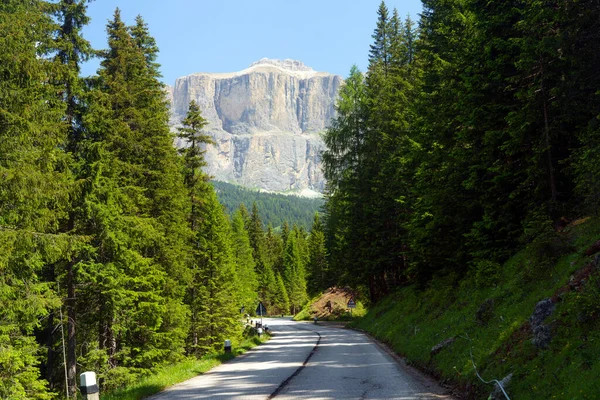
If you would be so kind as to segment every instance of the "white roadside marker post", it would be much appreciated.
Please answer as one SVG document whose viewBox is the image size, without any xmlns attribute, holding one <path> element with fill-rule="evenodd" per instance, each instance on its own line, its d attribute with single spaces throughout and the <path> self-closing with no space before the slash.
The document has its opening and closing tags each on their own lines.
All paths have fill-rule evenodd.
<svg viewBox="0 0 600 400">
<path fill-rule="evenodd" d="M 88 371 L 80 374 L 80 389 L 84 399 L 87 400 L 99 400 L 99 389 L 96 380 L 96 376 L 95 372 Z"/>
<path fill-rule="evenodd" d="M 225 353 L 231 353 L 232 348 L 231 347 L 231 341 L 229 340 L 225 340 L 224 345 L 224 349 Z"/>
</svg>

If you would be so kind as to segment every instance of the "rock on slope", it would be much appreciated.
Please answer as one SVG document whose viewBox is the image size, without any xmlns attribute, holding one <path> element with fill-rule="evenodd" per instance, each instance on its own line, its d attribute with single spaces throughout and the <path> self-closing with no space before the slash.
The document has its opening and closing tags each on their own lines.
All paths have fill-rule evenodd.
<svg viewBox="0 0 600 400">
<path fill-rule="evenodd" d="M 334 114 L 334 105 L 338 90 L 343 81 L 340 76 L 315 71 L 298 61 L 262 59 L 243 71 L 232 73 L 199 73 L 179 78 L 169 91 L 172 107 L 172 125 L 177 126 L 186 115 L 189 101 L 196 100 L 209 124 L 205 130 L 215 138 L 216 146 L 209 146 L 206 155 L 208 171 L 215 179 L 270 191 L 281 192 L 324 191 L 324 180 L 321 168 L 321 152 L 324 146 L 319 133 L 325 130 Z M 186 143 L 178 143 L 181 147 Z"/>
</svg>

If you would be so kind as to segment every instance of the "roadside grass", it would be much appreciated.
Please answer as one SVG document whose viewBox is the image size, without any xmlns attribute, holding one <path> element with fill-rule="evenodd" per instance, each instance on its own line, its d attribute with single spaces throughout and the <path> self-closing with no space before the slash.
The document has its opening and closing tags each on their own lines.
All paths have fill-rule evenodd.
<svg viewBox="0 0 600 400">
<path fill-rule="evenodd" d="M 586 248 L 600 238 L 600 224 L 598 219 L 591 219 L 585 223 L 528 246 L 505 263 L 496 275 L 484 283 L 474 274 L 461 280 L 451 276 L 434 279 L 425 290 L 412 285 L 400 289 L 370 309 L 365 316 L 351 325 L 364 330 L 386 343 L 410 363 L 437 376 L 439 380 L 457 389 L 466 399 L 485 399 L 494 387 L 481 383 L 476 375 L 471 361 L 476 363 L 479 372 L 485 380 L 500 379 L 513 373 L 508 389 L 511 398 L 533 399 L 597 399 L 600 392 L 600 319 L 600 271 L 596 270 L 577 290 L 568 288 L 575 273 L 594 259 L 584 255 Z M 533 334 L 528 321 L 538 301 L 554 296 L 557 300 L 555 312 L 544 321 L 551 328 L 552 340 L 547 349 L 538 349 L 531 342 Z M 433 354 L 432 347 L 452 337 L 455 341 Z"/>
<path fill-rule="evenodd" d="M 159 392 L 168 387 L 204 373 L 217 366 L 267 341 L 271 337 L 268 335 L 264 335 L 260 338 L 256 336 L 245 339 L 239 346 L 233 347 L 231 353 L 221 353 L 208 355 L 200 359 L 189 358 L 179 363 L 171 365 L 155 370 L 152 374 L 145 377 L 135 384 L 108 392 L 100 396 L 100 400 L 139 400 Z"/>
</svg>

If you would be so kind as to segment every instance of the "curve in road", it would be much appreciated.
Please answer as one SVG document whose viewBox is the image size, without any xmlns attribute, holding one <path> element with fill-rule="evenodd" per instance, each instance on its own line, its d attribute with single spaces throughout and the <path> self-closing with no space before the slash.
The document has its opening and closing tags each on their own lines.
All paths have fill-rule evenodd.
<svg viewBox="0 0 600 400">
<path fill-rule="evenodd" d="M 227 363 L 223 364 L 204 374 L 172 387 L 149 399 L 156 400 L 211 399 L 275 399 L 279 400 L 296 399 L 451 399 L 444 390 L 431 381 L 421 378 L 401 365 L 364 334 L 350 330 L 279 319 L 264 319 L 274 335 L 270 341 Z"/>
</svg>

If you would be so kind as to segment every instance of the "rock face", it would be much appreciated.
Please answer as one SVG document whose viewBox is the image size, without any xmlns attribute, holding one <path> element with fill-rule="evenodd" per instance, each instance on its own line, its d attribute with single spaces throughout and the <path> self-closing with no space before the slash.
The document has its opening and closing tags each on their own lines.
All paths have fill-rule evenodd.
<svg viewBox="0 0 600 400">
<path fill-rule="evenodd" d="M 533 313 L 529 320 L 531 325 L 534 337 L 533 336 L 532 342 L 538 349 L 546 349 L 552 340 L 552 335 L 550 327 L 546 324 L 544 322 L 548 317 L 552 315 L 555 309 L 555 305 L 551 299 L 547 298 L 537 303 Z"/>
<path fill-rule="evenodd" d="M 343 81 L 340 76 L 315 71 L 298 61 L 262 59 L 243 71 L 232 73 L 199 73 L 179 78 L 168 93 L 172 106 L 172 126 L 178 126 L 187 113 L 189 103 L 192 99 L 197 102 L 209 124 L 205 130 L 214 137 L 217 146 L 208 146 L 206 156 L 208 166 L 207 170 L 215 179 L 276 192 L 308 190 L 322 192 L 324 188 L 324 180 L 321 168 L 321 153 L 324 145 L 319 134 L 325 130 L 334 116 L 334 106 L 339 88 Z M 185 147 L 185 142 L 177 145 Z"/>
</svg>

